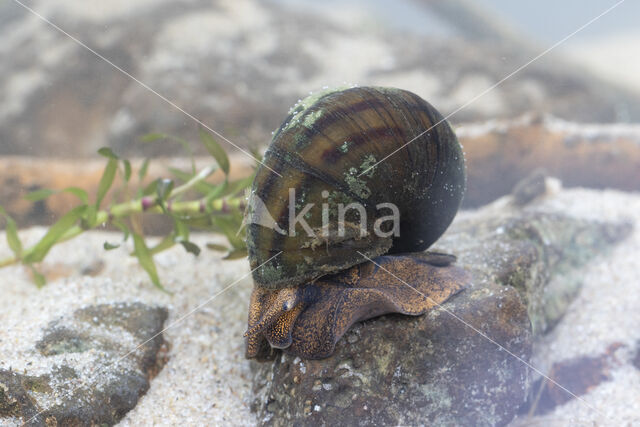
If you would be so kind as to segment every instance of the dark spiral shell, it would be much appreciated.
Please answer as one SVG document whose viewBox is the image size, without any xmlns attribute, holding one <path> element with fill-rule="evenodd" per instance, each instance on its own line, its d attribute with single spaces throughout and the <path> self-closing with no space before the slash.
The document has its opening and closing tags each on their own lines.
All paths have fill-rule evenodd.
<svg viewBox="0 0 640 427">
<path fill-rule="evenodd" d="M 370 258 L 388 253 L 424 251 L 439 238 L 452 221 L 462 201 L 466 180 L 463 151 L 451 127 L 431 105 L 413 93 L 395 88 L 369 87 L 356 87 L 312 95 L 297 104 L 275 134 L 265 154 L 264 165 L 258 168 L 249 203 L 247 244 L 254 281 L 258 287 L 277 288 L 299 285 L 327 274 L 338 272 L 367 260 L 358 251 Z M 381 203 L 394 203 L 400 214 L 399 235 L 381 237 L 374 229 L 376 219 L 390 218 L 391 208 L 378 208 Z M 295 188 L 295 215 L 310 204 L 314 205 L 303 218 L 315 234 L 311 235 L 296 221 L 295 234 L 289 233 L 290 217 L 289 190 Z M 363 206 L 368 221 L 362 221 L 357 209 L 349 209 L 344 216 L 345 236 L 338 236 L 339 203 L 347 207 L 351 202 Z M 393 224 L 390 220 L 379 223 L 379 228 L 389 234 Z M 275 228 L 264 218 L 267 211 L 279 228 Z M 364 237 L 359 231 L 359 224 L 367 225 Z M 269 168 L 281 173 L 281 177 L 272 172 Z M 326 209 L 323 222 L 323 204 Z"/>
</svg>

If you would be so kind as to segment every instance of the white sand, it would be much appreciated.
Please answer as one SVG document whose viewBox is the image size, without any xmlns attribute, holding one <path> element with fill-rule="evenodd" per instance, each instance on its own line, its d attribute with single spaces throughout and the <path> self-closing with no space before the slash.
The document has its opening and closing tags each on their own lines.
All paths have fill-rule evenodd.
<svg viewBox="0 0 640 427">
<path fill-rule="evenodd" d="M 171 297 L 156 290 L 136 263 L 123 249 L 106 252 L 101 249 L 104 241 L 116 242 L 120 236 L 109 233 L 93 232 L 54 248 L 47 259 L 46 266 L 70 266 L 78 270 L 99 258 L 105 260 L 106 268 L 98 277 L 73 277 L 52 282 L 39 292 L 31 282 L 22 267 L 12 267 L 2 270 L 0 281 L 0 322 L 0 366 L 37 375 L 48 370 L 52 362 L 33 350 L 34 344 L 42 335 L 42 328 L 60 315 L 86 305 L 117 301 L 139 301 L 167 306 L 169 310 L 168 326 L 239 278 L 248 273 L 247 261 L 222 261 L 217 253 L 205 250 L 197 259 L 178 247 L 157 256 L 157 264 L 165 285 L 176 294 Z M 255 419 L 249 411 L 250 385 L 248 362 L 244 359 L 242 335 L 246 326 L 246 312 L 251 285 L 251 278 L 245 278 L 211 301 L 195 313 L 165 332 L 166 339 L 171 343 L 170 361 L 151 384 L 151 388 L 120 424 L 125 425 L 156 424 L 160 425 L 255 424 Z M 21 235 L 32 240 L 42 233 L 41 228 L 24 231 Z M 202 244 L 216 239 L 198 235 L 194 240 Z M 79 355 L 66 355 L 60 359 L 74 360 L 92 357 Z M 3 235 L 0 258 L 9 253 Z"/>
<path fill-rule="evenodd" d="M 0 365 L 37 374 L 47 369 L 44 358 L 32 349 L 47 323 L 59 315 L 84 305 L 115 301 L 138 301 L 169 306 L 168 326 L 249 271 L 246 261 L 222 261 L 214 252 L 206 251 L 197 259 L 177 247 L 156 257 L 165 285 L 176 293 L 172 298 L 155 290 L 124 249 L 104 253 L 101 248 L 103 240 L 116 241 L 119 236 L 94 231 L 53 249 L 44 266 L 66 266 L 78 270 L 101 259 L 106 263 L 105 269 L 96 278 L 77 276 L 56 280 L 40 291 L 36 290 L 21 267 L 4 269 L 0 278 L 0 323 Z M 250 377 L 248 362 L 244 360 L 242 334 L 246 325 L 246 308 L 251 287 L 251 279 L 245 278 L 192 315 L 165 333 L 172 346 L 169 363 L 151 384 L 151 389 L 120 424 L 128 426 L 144 424 L 174 425 L 254 424 L 257 420 L 250 412 Z M 532 364 L 545 372 L 553 362 L 578 356 L 600 354 L 610 343 L 619 342 L 631 346 L 640 340 L 640 271 L 637 259 L 640 252 L 640 225 L 626 241 L 584 268 L 584 288 L 561 322 L 541 343 Z M 632 425 L 640 422 L 640 371 L 630 365 L 631 351 L 622 349 L 617 354 L 619 362 L 613 373 L 613 380 L 600 385 L 582 397 L 598 412 L 575 399 L 546 416 L 522 420 L 516 425 Z M 629 218 L 640 224 L 640 195 L 610 191 L 579 190 L 564 190 L 545 199 L 537 208 L 602 220 Z M 25 230 L 22 235 L 32 240 L 42 233 L 42 229 Z M 9 253 L 3 238 L 0 245 L 0 256 Z M 213 237 L 201 235 L 195 238 L 200 243 L 211 241 Z"/>
<path fill-rule="evenodd" d="M 576 399 L 556 408 L 553 412 L 541 417 L 534 417 L 513 423 L 518 426 L 541 425 L 629 426 L 640 425 L 640 370 L 631 365 L 632 350 L 640 347 L 640 195 L 611 191 L 598 192 L 578 189 L 563 192 L 556 197 L 548 198 L 538 209 L 558 211 L 568 214 L 598 220 L 610 220 L 626 218 L 635 221 L 635 230 L 624 242 L 605 255 L 587 265 L 582 271 L 583 287 L 562 320 L 551 332 L 541 339 L 531 363 L 543 372 L 548 372 L 553 363 L 582 356 L 600 356 L 612 343 L 620 343 L 626 346 L 614 353 L 617 361 L 611 372 L 612 381 L 604 382 L 581 397 L 585 400 L 586 404 Z"/>
</svg>

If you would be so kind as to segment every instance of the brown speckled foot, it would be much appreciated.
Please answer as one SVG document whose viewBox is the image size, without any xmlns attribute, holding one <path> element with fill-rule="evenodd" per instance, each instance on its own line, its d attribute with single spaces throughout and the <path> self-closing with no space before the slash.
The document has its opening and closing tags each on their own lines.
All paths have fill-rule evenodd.
<svg viewBox="0 0 640 427">
<path fill-rule="evenodd" d="M 355 322 L 390 313 L 399 313 L 409 315 L 420 315 L 445 301 L 469 285 L 469 276 L 464 270 L 450 264 L 456 258 L 448 254 L 427 253 L 416 253 L 394 256 L 383 256 L 345 271 L 296 288 L 288 288 L 281 290 L 266 290 L 256 287 L 251 302 L 247 348 L 247 358 L 264 358 L 263 352 L 270 350 L 265 343 L 304 358 L 314 359 L 328 357 L 333 351 L 337 342 Z"/>
</svg>

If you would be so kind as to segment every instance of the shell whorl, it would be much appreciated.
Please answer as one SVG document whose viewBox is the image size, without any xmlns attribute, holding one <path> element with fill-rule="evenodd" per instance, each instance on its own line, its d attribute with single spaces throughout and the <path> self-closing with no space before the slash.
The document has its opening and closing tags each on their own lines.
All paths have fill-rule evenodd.
<svg viewBox="0 0 640 427">
<path fill-rule="evenodd" d="M 264 156 L 264 165 L 258 168 L 249 203 L 247 244 L 254 280 L 259 287 L 276 288 L 298 285 L 324 275 L 340 271 L 366 260 L 358 251 L 369 257 L 390 253 L 423 251 L 439 238 L 451 222 L 461 204 L 466 178 L 462 149 L 450 126 L 432 106 L 415 94 L 401 89 L 373 87 L 356 87 L 313 95 L 297 104 L 275 134 Z M 376 219 L 389 216 L 392 212 L 389 208 L 378 209 L 383 203 L 391 203 L 399 208 L 399 236 L 389 236 L 391 221 L 386 221 L 385 237 L 380 237 L 374 228 Z M 344 207 L 352 203 L 361 205 L 367 218 L 364 237 L 352 224 L 360 224 L 360 213 L 351 208 L 345 216 L 344 236 L 336 235 L 340 203 Z M 294 215 L 313 203 L 312 207 L 302 218 L 314 233 L 311 237 L 297 222 L 295 236 L 289 233 L 290 220 L 295 222 L 290 214 L 290 188 L 295 190 Z M 277 229 L 264 219 L 266 212 L 277 225 Z M 279 171 L 282 177 L 271 172 L 269 168 Z M 328 216 L 321 211 L 326 205 Z M 281 251 L 280 255 L 261 265 Z"/>
</svg>

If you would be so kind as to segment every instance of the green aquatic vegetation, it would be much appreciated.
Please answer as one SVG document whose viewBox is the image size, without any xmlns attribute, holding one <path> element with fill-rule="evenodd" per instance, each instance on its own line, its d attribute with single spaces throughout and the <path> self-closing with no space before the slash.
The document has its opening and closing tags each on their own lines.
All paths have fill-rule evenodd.
<svg viewBox="0 0 640 427">
<path fill-rule="evenodd" d="M 226 152 L 206 130 L 200 129 L 200 140 L 215 162 L 201 170 L 197 170 L 189 142 L 181 138 L 159 133 L 148 134 L 141 138 L 141 142 L 169 141 L 181 144 L 191 159 L 190 169 L 186 171 L 169 167 L 170 178 L 159 178 L 144 186 L 150 160 L 146 158 L 137 172 L 137 182 L 133 183 L 131 162 L 120 157 L 109 148 L 102 148 L 97 152 L 107 160 L 97 189 L 95 200 L 91 200 L 87 191 L 78 187 L 70 187 L 60 190 L 41 189 L 25 195 L 26 199 L 35 203 L 61 192 L 73 194 L 79 200 L 77 204 L 48 228 L 44 236 L 32 246 L 24 247 L 19 237 L 18 228 L 14 219 L 0 205 L 0 221 L 4 218 L 6 239 L 13 255 L 0 260 L 0 268 L 21 263 L 30 270 L 35 284 L 40 288 L 46 284 L 44 276 L 37 271 L 37 264 L 43 261 L 53 246 L 76 237 L 86 231 L 109 225 L 121 230 L 123 234 L 121 243 L 103 242 L 104 250 L 113 250 L 131 238 L 134 248 L 132 252 L 155 286 L 164 291 L 154 260 L 155 255 L 176 245 L 181 245 L 188 252 L 196 256 L 200 254 L 201 248 L 190 240 L 190 233 L 193 229 L 223 234 L 227 239 L 229 245 L 207 244 L 208 249 L 226 252 L 225 259 L 234 259 L 246 256 L 245 232 L 242 226 L 246 201 L 243 193 L 252 184 L 253 176 L 233 181 L 229 181 L 230 163 Z M 150 246 L 142 231 L 140 215 L 159 214 L 169 217 L 173 225 L 171 231 L 160 239 L 159 243 Z M 224 174 L 224 181 L 216 185 L 205 180 L 219 168 Z M 114 185 L 119 175 L 122 186 Z"/>
</svg>

